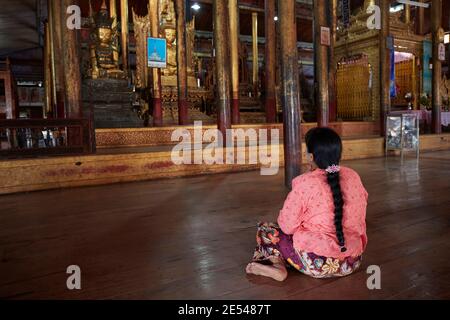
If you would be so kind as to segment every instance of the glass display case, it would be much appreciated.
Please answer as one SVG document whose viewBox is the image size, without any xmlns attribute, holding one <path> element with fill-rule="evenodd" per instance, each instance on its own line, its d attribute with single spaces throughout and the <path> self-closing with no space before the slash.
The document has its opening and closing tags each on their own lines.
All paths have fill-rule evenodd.
<svg viewBox="0 0 450 320">
<path fill-rule="evenodd" d="M 387 116 L 386 131 L 386 156 L 390 150 L 400 151 L 403 159 L 404 151 L 415 151 L 418 159 L 419 155 L 419 151 L 420 147 L 419 142 L 419 120 L 416 114 L 406 114 L 392 115 L 392 114 Z"/>
</svg>

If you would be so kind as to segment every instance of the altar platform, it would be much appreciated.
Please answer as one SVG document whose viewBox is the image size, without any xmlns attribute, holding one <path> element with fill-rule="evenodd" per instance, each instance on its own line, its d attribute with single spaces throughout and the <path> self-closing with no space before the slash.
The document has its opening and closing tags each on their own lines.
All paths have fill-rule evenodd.
<svg viewBox="0 0 450 320">
<path fill-rule="evenodd" d="M 101 129 L 96 129 L 96 144 L 98 149 L 107 148 L 141 147 L 173 145 L 174 143 L 171 139 L 172 133 L 178 129 L 186 129 L 193 137 L 194 131 L 194 126 L 165 126 L 167 127 L 144 128 L 123 128 Z M 343 137 L 379 136 L 379 126 L 377 122 L 335 122 L 328 125 Z M 264 129 L 269 130 L 274 129 L 278 129 L 281 137 L 283 130 L 283 124 L 249 124 L 233 125 L 233 129 L 241 129 L 245 130 L 252 129 L 257 130 Z M 302 137 L 311 129 L 316 126 L 316 123 L 301 123 Z M 218 125 L 204 124 L 202 127 L 203 132 L 210 129 L 216 129 Z"/>
<path fill-rule="evenodd" d="M 105 129 L 97 130 L 97 153 L 93 155 L 49 157 L 0 161 L 0 194 L 4 194 L 71 187 L 77 187 L 127 182 L 191 176 L 208 174 L 237 172 L 261 169 L 259 164 L 228 164 L 209 165 L 205 164 L 176 165 L 171 161 L 172 149 L 176 143 L 170 140 L 172 132 L 180 127 L 168 127 L 164 128 L 128 129 Z M 339 123 L 331 124 L 343 137 L 344 150 L 343 159 L 348 160 L 381 157 L 385 155 L 384 140 L 376 132 L 376 127 L 374 123 L 361 122 L 359 123 Z M 425 135 L 421 137 L 421 151 L 444 150 L 450 149 L 450 133 L 438 135 Z M 272 125 L 241 125 L 234 128 L 250 129 L 279 129 L 282 135 L 282 127 L 279 123 Z M 247 147 L 234 149 L 236 154 L 245 150 L 247 159 L 249 150 L 257 151 L 259 147 L 256 141 L 247 141 Z M 282 141 L 280 139 L 279 152 L 279 164 L 282 168 L 284 158 Z M 302 128 L 303 134 L 315 124 L 304 124 Z M 194 127 L 183 127 L 189 131 L 193 131 Z M 203 129 L 216 128 L 213 126 L 204 126 Z M 303 145 L 303 156 L 305 160 L 305 146 Z"/>
</svg>

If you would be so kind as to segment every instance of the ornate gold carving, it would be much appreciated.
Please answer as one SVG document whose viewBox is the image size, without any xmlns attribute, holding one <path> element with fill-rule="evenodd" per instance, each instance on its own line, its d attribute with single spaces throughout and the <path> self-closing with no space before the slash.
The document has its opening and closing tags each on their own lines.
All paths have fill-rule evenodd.
<svg viewBox="0 0 450 320">
<path fill-rule="evenodd" d="M 136 72 L 134 82 L 136 88 L 147 88 L 148 84 L 147 52 L 147 38 L 150 34 L 150 19 L 149 15 L 145 16 L 139 16 L 134 9 L 132 10 L 133 18 L 134 32 L 136 40 Z"/>
<path fill-rule="evenodd" d="M 142 16 L 137 15 L 133 7 L 132 14 L 133 12 L 133 25 L 136 42 L 136 71 L 134 79 L 134 83 L 136 91 L 136 98 L 139 104 L 137 111 L 140 118 L 147 122 L 149 120 L 150 112 L 150 94 L 148 86 L 148 79 L 149 81 L 147 62 L 147 38 L 150 34 L 150 15 Z"/>
<path fill-rule="evenodd" d="M 371 14 L 366 12 L 369 6 L 374 4 L 374 0 L 365 0 L 364 4 L 357 13 L 350 18 L 350 26 L 346 29 L 341 23 L 337 34 L 337 39 L 341 41 L 351 41 L 364 39 L 378 34 L 378 30 L 370 30 L 367 26 L 367 22 Z"/>
<path fill-rule="evenodd" d="M 161 8 L 159 13 L 161 26 L 165 27 L 171 27 L 175 29 L 176 27 L 176 20 L 174 4 L 173 0 L 160 0 L 160 3 L 159 8 Z"/>
<path fill-rule="evenodd" d="M 361 55 L 349 58 L 348 58 L 339 62 L 337 69 L 337 104 L 338 118 L 345 120 L 366 120 L 372 117 L 371 98 L 372 93 L 370 80 L 372 71 L 367 56 Z"/>
<path fill-rule="evenodd" d="M 390 25 L 391 31 L 395 33 L 397 32 L 404 35 L 413 34 L 414 34 L 414 23 L 412 20 L 408 22 L 405 22 L 404 14 L 404 10 L 399 12 L 393 13 L 390 14 Z"/>
</svg>

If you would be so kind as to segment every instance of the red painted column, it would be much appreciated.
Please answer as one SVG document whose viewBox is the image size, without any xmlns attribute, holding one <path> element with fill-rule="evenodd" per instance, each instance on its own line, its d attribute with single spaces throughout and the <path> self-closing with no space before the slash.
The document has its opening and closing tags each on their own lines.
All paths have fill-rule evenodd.
<svg viewBox="0 0 450 320">
<path fill-rule="evenodd" d="M 161 70 L 157 69 L 156 68 L 153 72 L 153 97 L 152 101 L 153 105 L 153 124 L 155 127 L 159 127 L 163 125 L 163 121 L 162 100 L 161 95 L 162 91 L 161 80 Z"/>
</svg>

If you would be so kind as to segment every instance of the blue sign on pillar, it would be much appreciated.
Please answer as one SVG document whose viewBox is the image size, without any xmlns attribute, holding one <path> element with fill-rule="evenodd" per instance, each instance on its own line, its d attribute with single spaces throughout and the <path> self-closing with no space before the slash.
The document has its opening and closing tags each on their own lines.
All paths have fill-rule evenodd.
<svg viewBox="0 0 450 320">
<path fill-rule="evenodd" d="M 422 93 L 425 93 L 431 96 L 432 92 L 432 71 L 431 67 L 432 57 L 432 42 L 428 40 L 424 40 L 423 43 L 423 59 L 422 70 L 423 68 L 422 74 L 423 80 Z"/>
<path fill-rule="evenodd" d="M 147 40 L 148 63 L 148 67 L 153 68 L 166 68 L 167 64 L 167 43 L 165 38 L 153 38 L 149 37 Z"/>
<path fill-rule="evenodd" d="M 390 50 L 390 62 L 391 60 L 390 67 L 390 97 L 393 98 L 397 97 L 396 77 L 395 62 L 395 52 L 394 50 Z"/>
</svg>

